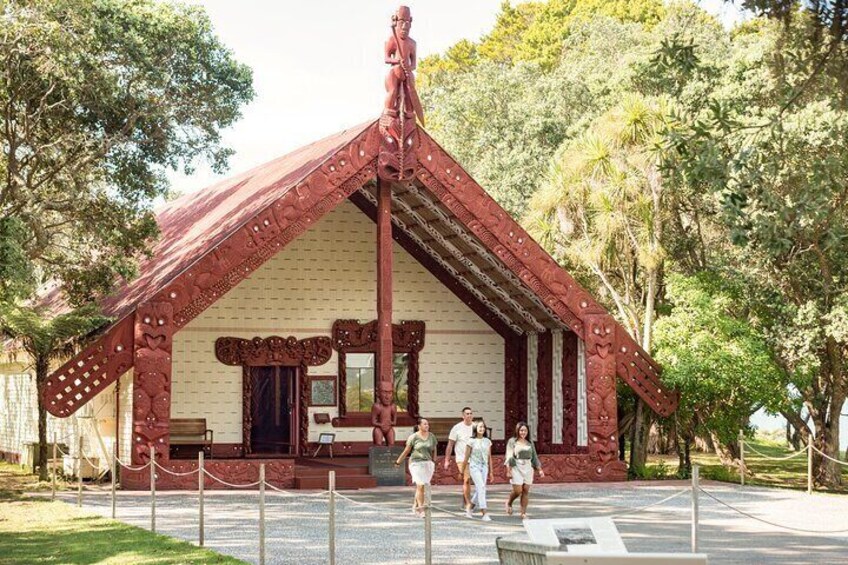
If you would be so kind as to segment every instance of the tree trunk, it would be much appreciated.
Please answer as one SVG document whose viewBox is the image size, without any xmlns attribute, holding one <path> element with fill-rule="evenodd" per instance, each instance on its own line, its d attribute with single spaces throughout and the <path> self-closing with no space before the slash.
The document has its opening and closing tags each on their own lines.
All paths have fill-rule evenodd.
<svg viewBox="0 0 848 565">
<path fill-rule="evenodd" d="M 845 401 L 845 395 L 833 393 L 828 409 L 821 410 L 814 419 L 816 431 L 813 445 L 828 456 L 838 460 L 839 456 L 839 422 L 842 406 Z M 839 463 L 827 459 L 814 451 L 813 463 L 814 469 L 814 480 L 817 484 L 831 488 L 836 488 L 842 486 L 842 467 Z"/>
<path fill-rule="evenodd" d="M 43 389 L 46 382 L 49 370 L 49 360 L 45 357 L 38 357 L 35 364 L 36 374 L 37 404 L 38 410 L 38 456 L 40 463 L 38 467 L 38 475 L 39 481 L 48 481 L 48 464 L 47 425 L 47 413 L 43 398 Z"/>
<path fill-rule="evenodd" d="M 734 442 L 730 444 L 725 444 L 721 442 L 717 434 L 711 432 L 710 434 L 714 451 L 718 456 L 722 464 L 726 466 L 739 466 L 739 450 L 738 443 Z"/>
<path fill-rule="evenodd" d="M 630 467 L 631 473 L 640 474 L 645 467 L 647 460 L 648 439 L 651 423 L 650 415 L 644 403 L 641 398 L 637 398 L 636 403 L 634 420 L 631 432 L 631 442 Z"/>
</svg>

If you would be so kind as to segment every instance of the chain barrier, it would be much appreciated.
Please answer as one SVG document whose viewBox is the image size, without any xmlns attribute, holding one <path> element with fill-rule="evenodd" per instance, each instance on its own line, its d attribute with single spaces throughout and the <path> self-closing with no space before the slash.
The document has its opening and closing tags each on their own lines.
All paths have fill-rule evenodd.
<svg viewBox="0 0 848 565">
<path fill-rule="evenodd" d="M 802 455 L 806 454 L 807 448 L 789 455 L 785 457 L 773 457 L 765 454 L 752 447 L 750 443 L 744 441 L 746 449 L 748 449 L 759 456 L 772 461 L 784 461 L 792 459 Z"/>
<path fill-rule="evenodd" d="M 691 487 L 687 487 L 659 501 L 640 507 L 617 512 L 602 516 L 603 517 L 611 517 L 609 518 L 626 516 L 631 514 L 644 511 L 653 507 L 661 505 L 674 499 L 684 494 L 691 493 L 692 489 Z"/>
<path fill-rule="evenodd" d="M 809 534 L 837 534 L 848 533 L 848 528 L 837 530 L 815 530 L 793 527 L 780 524 L 766 520 L 744 511 L 733 506 L 728 503 L 721 500 L 701 487 L 698 490 L 717 503 L 744 516 L 759 522 L 779 528 L 790 531 Z"/>
<path fill-rule="evenodd" d="M 319 498 L 327 495 L 331 492 L 329 490 L 316 493 L 306 494 L 302 494 L 296 493 L 283 489 L 277 487 L 266 481 L 265 486 L 270 489 L 279 493 L 284 496 L 300 498 Z"/>
<path fill-rule="evenodd" d="M 815 451 L 825 458 L 841 465 L 848 466 L 848 462 L 837 459 L 834 458 L 828 455 L 821 451 L 813 445 L 812 448 Z"/>
</svg>

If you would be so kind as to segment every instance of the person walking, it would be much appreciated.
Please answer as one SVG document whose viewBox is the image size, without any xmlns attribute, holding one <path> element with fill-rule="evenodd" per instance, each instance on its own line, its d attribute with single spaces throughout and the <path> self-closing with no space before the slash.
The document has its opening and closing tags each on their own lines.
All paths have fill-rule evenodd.
<svg viewBox="0 0 848 565">
<path fill-rule="evenodd" d="M 462 410 L 462 420 L 453 426 L 449 434 L 447 447 L 445 452 L 444 465 L 445 470 L 449 470 L 451 452 L 454 452 L 456 463 L 458 468 L 459 478 L 462 482 L 462 491 L 463 497 L 462 508 L 464 511 L 471 502 L 470 493 L 470 477 L 467 467 L 463 473 L 462 463 L 465 459 L 467 444 L 473 433 L 473 412 L 471 408 L 466 406 Z"/>
<path fill-rule="evenodd" d="M 494 482 L 491 448 L 492 443 L 488 436 L 488 430 L 484 421 L 480 420 L 474 424 L 474 434 L 469 440 L 462 466 L 463 475 L 467 468 L 475 488 L 474 496 L 466 507 L 466 517 L 473 518 L 472 504 L 476 504 L 482 514 L 482 521 L 491 521 L 491 517 L 487 514 L 486 481 Z"/>
<path fill-rule="evenodd" d="M 534 445 L 530 438 L 529 426 L 524 422 L 519 422 L 515 429 L 515 435 L 508 441 L 505 454 L 506 477 L 510 480 L 512 491 L 506 504 L 506 511 L 508 515 L 512 515 L 514 501 L 520 497 L 520 517 L 525 520 L 529 499 L 529 491 L 534 479 L 534 471 L 538 470 L 540 478 L 545 476 Z"/>
<path fill-rule="evenodd" d="M 434 434 L 429 433 L 429 420 L 419 417 L 416 431 L 408 437 L 404 450 L 395 462 L 395 466 L 400 466 L 403 460 L 409 455 L 409 470 L 412 480 L 416 487 L 413 510 L 419 517 L 423 516 L 425 501 L 425 486 L 430 484 L 435 468 L 435 462 L 437 447 L 437 440 Z"/>
</svg>

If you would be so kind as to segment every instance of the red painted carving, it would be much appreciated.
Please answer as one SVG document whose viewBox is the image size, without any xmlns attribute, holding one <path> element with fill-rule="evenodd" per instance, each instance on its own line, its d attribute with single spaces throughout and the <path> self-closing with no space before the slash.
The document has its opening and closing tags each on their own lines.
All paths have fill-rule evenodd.
<svg viewBox="0 0 848 565">
<path fill-rule="evenodd" d="M 250 367 L 245 365 L 242 372 L 242 383 L 243 387 L 242 400 L 242 442 L 244 455 L 252 453 L 251 433 L 253 424 L 252 397 L 252 386 L 253 382 Z"/>
<path fill-rule="evenodd" d="M 419 166 L 417 177 L 443 205 L 456 217 L 530 289 L 580 336 L 585 336 L 585 317 L 600 308 L 597 302 L 567 273 L 433 140 L 422 130 L 419 134 L 418 154 Z M 621 331 L 618 338 L 618 349 L 624 347 L 634 355 L 624 366 L 619 367 L 620 375 L 660 415 L 670 415 L 677 406 L 677 394 L 664 387 L 657 378 L 658 369 L 625 332 Z"/>
<path fill-rule="evenodd" d="M 339 418 L 333 420 L 334 425 L 342 425 L 341 420 L 347 416 L 345 395 L 346 385 L 346 353 L 351 352 L 363 353 L 368 352 L 376 352 L 378 341 L 376 320 L 362 324 L 357 320 L 338 320 L 333 323 L 332 334 L 332 346 L 338 352 L 339 364 L 339 397 L 338 402 Z M 424 347 L 425 325 L 423 321 L 407 321 L 392 325 L 392 337 L 393 351 L 397 353 L 409 353 L 409 369 L 407 377 L 408 388 L 407 413 L 412 418 L 418 417 L 419 361 L 419 352 Z M 373 419 L 369 419 L 370 425 L 373 425 Z"/>
<path fill-rule="evenodd" d="M 99 393 L 133 366 L 134 318 L 130 316 L 122 320 L 113 327 L 111 331 L 65 363 L 50 376 L 46 383 L 44 395 L 48 412 L 57 417 L 67 417 L 74 413 L 77 409 Z"/>
<path fill-rule="evenodd" d="M 294 337 L 283 338 L 278 336 L 272 336 L 267 338 L 255 337 L 251 340 L 234 337 L 219 337 L 215 343 L 215 350 L 216 358 L 222 363 L 233 366 L 243 365 L 250 366 L 319 366 L 328 362 L 332 354 L 332 344 L 330 338 L 322 336 L 308 338 L 300 340 Z"/>
<path fill-rule="evenodd" d="M 387 384 L 380 380 L 378 391 L 378 401 L 372 405 L 371 413 L 372 437 L 374 445 L 381 445 L 394 446 L 395 437 L 394 426 L 397 425 L 397 410 L 395 405 L 392 401 L 393 395 L 393 391 L 391 383 Z"/>
<path fill-rule="evenodd" d="M 170 394 L 171 392 L 173 311 L 171 305 L 166 303 L 143 303 L 136 310 L 134 340 L 133 421 L 132 462 L 137 465 L 149 461 L 151 447 L 155 447 L 157 460 L 167 460 L 169 455 Z"/>
<path fill-rule="evenodd" d="M 615 348 L 618 325 L 610 315 L 599 308 L 596 312 L 589 313 L 585 319 L 586 335 L 585 339 L 587 391 L 588 449 L 589 455 L 593 457 L 597 466 L 595 470 L 597 475 L 602 475 L 606 467 L 613 466 L 624 468 L 624 463 L 618 460 L 616 378 L 616 352 Z"/>
<path fill-rule="evenodd" d="M 563 332 L 562 382 L 564 415 L 563 413 L 563 442 L 562 446 L 565 453 L 577 453 L 577 414 L 578 392 L 578 337 L 572 332 Z"/>
<path fill-rule="evenodd" d="M 504 369 L 505 385 L 504 399 L 505 403 L 505 431 L 507 436 L 511 435 L 519 421 L 526 421 L 527 417 L 527 340 L 526 336 L 514 336 L 504 339 L 505 353 L 505 365 Z"/>
<path fill-rule="evenodd" d="M 537 436 L 537 449 L 541 452 L 548 452 L 552 442 L 552 411 L 553 397 L 552 368 L 553 336 L 549 330 L 538 334 L 537 380 L 538 413 Z"/>
<path fill-rule="evenodd" d="M 417 65 L 417 49 L 415 41 L 409 37 L 412 19 L 408 6 L 401 6 L 392 18 L 392 34 L 385 44 L 385 62 L 391 66 L 385 82 L 387 91 L 387 95 L 380 121 L 381 144 L 378 162 L 378 174 L 380 178 L 388 180 L 408 180 L 414 177 L 416 164 L 415 151 L 417 144 L 417 134 L 416 115 L 423 126 L 424 122 L 423 110 L 416 91 L 413 72 Z"/>
<path fill-rule="evenodd" d="M 225 459 L 213 459 L 204 461 L 204 468 L 215 477 L 232 484 L 243 485 L 258 481 L 260 464 L 264 462 L 266 470 L 266 481 L 278 488 L 290 489 L 294 487 L 294 475 L 295 461 L 291 459 L 272 459 L 268 460 L 256 459 L 241 460 Z M 176 476 L 161 470 L 157 473 L 156 490 L 197 490 L 198 481 L 197 474 Z M 149 489 L 149 470 L 133 471 L 122 469 L 121 476 L 122 487 L 130 490 Z M 192 460 L 168 460 L 160 464 L 173 473 L 189 473 L 198 469 L 197 459 Z M 204 481 L 204 489 L 227 489 L 231 488 L 207 475 Z"/>
</svg>

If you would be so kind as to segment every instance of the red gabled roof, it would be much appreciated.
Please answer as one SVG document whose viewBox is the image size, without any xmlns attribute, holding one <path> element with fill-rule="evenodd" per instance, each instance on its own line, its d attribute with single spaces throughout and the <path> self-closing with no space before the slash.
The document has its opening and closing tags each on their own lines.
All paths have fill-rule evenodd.
<svg viewBox="0 0 848 565">
<path fill-rule="evenodd" d="M 153 255 L 139 264 L 139 277 L 119 287 L 114 294 L 105 299 L 102 304 L 104 314 L 117 320 L 134 310 L 136 305 L 149 299 L 164 286 L 210 250 L 226 239 L 235 231 L 317 168 L 328 158 L 374 123 L 369 121 L 300 148 L 286 155 L 209 187 L 183 196 L 157 210 L 156 218 L 161 234 L 153 249 Z"/>
<path fill-rule="evenodd" d="M 140 264 L 140 276 L 103 302 L 104 312 L 118 320 L 99 340 L 58 369 L 49 379 L 45 389 L 48 411 L 57 416 L 69 416 L 133 365 L 133 312 L 145 302 L 165 303 L 173 313 L 173 328 L 178 330 L 364 184 L 375 177 L 380 135 L 376 122 L 369 122 L 321 140 L 248 172 L 172 202 L 156 215 L 162 234 L 150 258 Z M 421 129 L 419 153 L 420 171 L 417 178 L 438 195 L 440 202 L 522 281 L 582 337 L 584 316 L 601 307 L 531 239 L 522 228 Z M 676 396 L 666 390 L 658 380 L 658 367 L 620 328 L 618 374 L 659 413 L 669 414 L 677 404 Z"/>
</svg>

